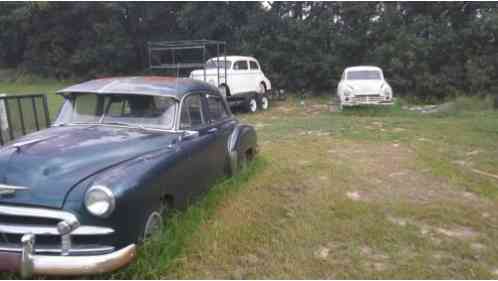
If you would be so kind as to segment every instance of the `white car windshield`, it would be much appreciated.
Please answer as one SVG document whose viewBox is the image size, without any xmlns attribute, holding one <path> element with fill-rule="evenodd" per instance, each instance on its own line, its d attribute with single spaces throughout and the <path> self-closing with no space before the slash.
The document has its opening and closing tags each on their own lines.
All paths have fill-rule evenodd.
<svg viewBox="0 0 498 281">
<path fill-rule="evenodd" d="M 379 71 L 373 70 L 356 70 L 354 71 L 348 71 L 347 74 L 347 80 L 380 80 L 381 78 L 381 74 Z"/>
<path fill-rule="evenodd" d="M 66 98 L 55 124 L 96 124 L 121 125 L 133 127 L 164 129 L 173 129 L 175 115 L 177 110 L 178 104 L 176 99 L 169 97 L 138 95 L 119 95 L 111 94 L 107 95 L 85 94 L 74 94 Z"/>
<path fill-rule="evenodd" d="M 228 70 L 231 66 L 231 61 L 220 60 L 218 61 L 215 59 L 211 60 L 208 60 L 206 64 L 206 68 L 215 68 L 219 67 L 220 69 L 224 69 L 226 63 L 226 67 Z"/>
</svg>

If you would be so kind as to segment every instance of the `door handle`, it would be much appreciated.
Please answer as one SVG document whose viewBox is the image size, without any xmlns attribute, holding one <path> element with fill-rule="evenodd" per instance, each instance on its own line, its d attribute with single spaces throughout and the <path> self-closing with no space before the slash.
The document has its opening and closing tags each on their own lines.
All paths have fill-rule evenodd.
<svg viewBox="0 0 498 281">
<path fill-rule="evenodd" d="M 219 130 L 217 128 L 212 128 L 207 131 L 210 135 L 211 134 L 215 133 Z"/>
</svg>

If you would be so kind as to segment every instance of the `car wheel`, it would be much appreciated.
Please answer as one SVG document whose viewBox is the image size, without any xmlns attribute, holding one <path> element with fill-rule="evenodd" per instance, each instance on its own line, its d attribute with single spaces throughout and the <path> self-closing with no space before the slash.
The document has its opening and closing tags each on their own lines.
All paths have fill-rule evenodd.
<svg viewBox="0 0 498 281">
<path fill-rule="evenodd" d="M 267 110 L 269 107 L 269 100 L 267 96 L 265 95 L 264 95 L 260 97 L 260 105 L 259 105 L 262 110 Z"/>
<path fill-rule="evenodd" d="M 227 86 L 225 85 L 221 85 L 220 87 L 219 85 L 219 90 L 222 96 L 225 97 L 229 96 L 230 94 L 229 95 L 229 90 Z"/>
<path fill-rule="evenodd" d="M 246 153 L 239 151 L 232 151 L 230 157 L 230 166 L 229 175 L 232 177 L 237 175 L 247 168 L 248 164 L 248 158 L 246 154 Z"/>
<path fill-rule="evenodd" d="M 163 223 L 163 219 L 168 211 L 167 204 L 161 202 L 161 206 L 157 209 L 150 212 L 146 219 L 144 223 L 143 230 L 138 240 L 142 243 L 153 236 L 156 233 L 160 232 L 162 229 L 164 225 Z"/>
<path fill-rule="evenodd" d="M 251 113 L 255 113 L 257 111 L 258 107 L 258 105 L 255 97 L 251 97 L 248 99 L 247 106 L 247 111 Z"/>
</svg>

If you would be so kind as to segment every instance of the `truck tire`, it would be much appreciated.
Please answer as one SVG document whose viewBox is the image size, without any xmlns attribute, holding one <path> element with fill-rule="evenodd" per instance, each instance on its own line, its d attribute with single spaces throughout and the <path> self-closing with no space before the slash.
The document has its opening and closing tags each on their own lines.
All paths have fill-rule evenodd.
<svg viewBox="0 0 498 281">
<path fill-rule="evenodd" d="M 253 95 L 249 97 L 248 96 L 246 103 L 246 108 L 247 112 L 253 113 L 257 112 L 258 108 L 258 103 L 255 96 Z"/>
<path fill-rule="evenodd" d="M 269 99 L 267 95 L 260 95 L 259 100 L 259 104 L 258 104 L 260 109 L 264 111 L 268 110 L 269 106 Z"/>
</svg>

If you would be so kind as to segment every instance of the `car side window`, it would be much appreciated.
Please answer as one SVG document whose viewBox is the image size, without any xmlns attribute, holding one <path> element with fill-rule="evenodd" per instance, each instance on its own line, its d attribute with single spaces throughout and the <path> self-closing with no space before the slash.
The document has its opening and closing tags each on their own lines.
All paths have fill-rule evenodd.
<svg viewBox="0 0 498 281">
<path fill-rule="evenodd" d="M 236 61 L 234 64 L 234 65 L 233 69 L 236 70 L 248 70 L 248 65 L 247 61 L 243 60 L 239 61 Z"/>
<path fill-rule="evenodd" d="M 189 130 L 198 128 L 205 124 L 205 115 L 203 111 L 202 102 L 202 96 L 199 94 L 192 94 L 185 98 L 182 107 L 181 112 L 180 125 L 180 129 L 185 130 Z"/>
<path fill-rule="evenodd" d="M 97 97 L 93 94 L 88 94 L 79 96 L 75 99 L 74 112 L 74 119 L 78 119 L 78 122 L 90 122 L 88 123 L 98 122 L 99 118 L 98 114 L 102 112 L 102 103 L 100 103 L 101 99 Z"/>
<path fill-rule="evenodd" d="M 253 70 L 259 70 L 259 68 L 258 64 L 254 61 L 250 61 L 250 69 Z"/>
<path fill-rule="evenodd" d="M 228 116 L 228 112 L 225 106 L 221 97 L 217 96 L 209 95 L 207 99 L 208 108 L 209 114 L 209 121 L 210 123 L 214 123 L 223 119 L 227 117 Z"/>
</svg>

